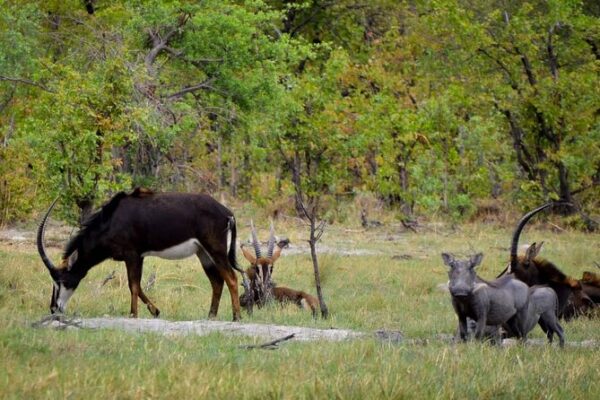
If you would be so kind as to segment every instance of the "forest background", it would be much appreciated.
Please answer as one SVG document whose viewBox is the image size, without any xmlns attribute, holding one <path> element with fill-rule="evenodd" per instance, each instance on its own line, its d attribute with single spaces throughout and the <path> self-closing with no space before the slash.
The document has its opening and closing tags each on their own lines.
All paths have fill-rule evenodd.
<svg viewBox="0 0 600 400">
<path fill-rule="evenodd" d="M 451 0 L 221 1 L 0 0 L 0 225 L 29 219 L 59 195 L 62 217 L 74 224 L 117 191 L 142 186 L 163 190 L 210 192 L 218 198 L 253 203 L 273 215 L 301 210 L 301 201 L 308 199 L 330 223 L 350 219 L 345 204 L 372 198 L 403 221 L 423 216 L 459 221 L 470 219 L 485 207 L 520 212 L 549 200 L 567 200 L 575 206 L 562 209 L 567 221 L 578 228 L 597 230 L 600 195 L 600 3 L 592 0 L 472 1 Z"/>
</svg>

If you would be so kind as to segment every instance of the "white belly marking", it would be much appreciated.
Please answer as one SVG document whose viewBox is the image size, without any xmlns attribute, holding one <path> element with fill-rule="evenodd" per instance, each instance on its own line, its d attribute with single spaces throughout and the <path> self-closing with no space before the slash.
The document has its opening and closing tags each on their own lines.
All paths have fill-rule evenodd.
<svg viewBox="0 0 600 400">
<path fill-rule="evenodd" d="M 190 256 L 195 255 L 201 247 L 200 242 L 195 238 L 193 238 L 188 240 L 174 246 L 158 251 L 150 251 L 142 253 L 142 257 L 150 256 L 154 256 L 159 257 L 164 259 L 175 260 L 186 258 Z"/>
</svg>

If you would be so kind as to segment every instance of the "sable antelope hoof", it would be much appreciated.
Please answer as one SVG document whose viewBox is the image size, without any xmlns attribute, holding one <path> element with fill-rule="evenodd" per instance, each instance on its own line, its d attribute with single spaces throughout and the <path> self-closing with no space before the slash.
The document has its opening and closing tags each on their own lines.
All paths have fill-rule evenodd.
<svg viewBox="0 0 600 400">
<path fill-rule="evenodd" d="M 130 313 L 129 316 L 131 318 L 136 318 L 138 317 L 137 314 L 138 313 Z"/>
<path fill-rule="evenodd" d="M 153 306 L 148 305 L 147 307 L 149 311 L 153 316 L 154 318 L 158 318 L 160 314 L 160 310 L 157 308 Z"/>
</svg>

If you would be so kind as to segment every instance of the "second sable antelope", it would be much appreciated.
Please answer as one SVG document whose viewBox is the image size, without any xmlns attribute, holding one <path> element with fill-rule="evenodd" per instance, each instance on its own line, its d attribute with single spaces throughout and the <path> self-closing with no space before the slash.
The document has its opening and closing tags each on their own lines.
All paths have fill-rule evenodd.
<svg viewBox="0 0 600 400">
<path fill-rule="evenodd" d="M 52 313 L 64 312 L 69 299 L 81 281 L 92 267 L 109 258 L 125 262 L 131 296 L 131 316 L 137 317 L 138 296 L 146 305 L 151 314 L 157 317 L 160 311 L 145 295 L 140 285 L 144 258 L 150 255 L 172 260 L 197 255 L 212 286 L 212 297 L 209 318 L 217 315 L 224 282 L 228 287 L 231 297 L 234 321 L 240 318 L 237 276 L 234 269 L 242 272 L 237 265 L 235 252 L 236 232 L 235 220 L 231 211 L 208 195 L 181 193 L 154 193 L 148 190 L 137 188 L 130 194 L 120 192 L 87 220 L 79 231 L 65 247 L 62 262 L 56 267 L 47 256 L 44 246 L 44 233 L 48 217 L 56 202 L 48 209 L 38 229 L 37 238 L 38 251 L 53 280 L 53 289 L 50 308 Z"/>
<path fill-rule="evenodd" d="M 519 238 L 524 227 L 533 216 L 543 210 L 555 204 L 547 203 L 524 215 L 517 225 L 512 239 L 510 257 L 510 266 L 504 272 L 512 273 L 518 279 L 530 286 L 539 285 L 548 285 L 555 291 L 558 298 L 558 313 L 559 317 L 567 318 L 580 314 L 586 313 L 588 309 L 594 306 L 593 301 L 583 292 L 581 283 L 575 279 L 566 275 L 553 263 L 543 258 L 538 256 L 544 242 L 530 245 L 522 257 L 517 254 Z"/>
<path fill-rule="evenodd" d="M 283 248 L 289 246 L 289 240 L 286 239 L 276 242 L 273 225 L 272 222 L 266 257 L 262 255 L 260 245 L 258 241 L 256 231 L 253 223 L 251 221 L 252 237 L 252 243 L 254 250 L 254 254 L 242 244 L 241 247 L 244 257 L 250 262 L 251 266 L 246 271 L 250 283 L 249 287 L 250 291 L 241 296 L 241 305 L 247 308 L 250 313 L 254 303 L 260 308 L 264 305 L 272 298 L 282 303 L 290 302 L 295 304 L 302 308 L 310 308 L 315 318 L 318 305 L 318 301 L 316 297 L 304 292 L 280 286 L 276 286 L 272 278 L 274 264 L 280 256 Z"/>
</svg>

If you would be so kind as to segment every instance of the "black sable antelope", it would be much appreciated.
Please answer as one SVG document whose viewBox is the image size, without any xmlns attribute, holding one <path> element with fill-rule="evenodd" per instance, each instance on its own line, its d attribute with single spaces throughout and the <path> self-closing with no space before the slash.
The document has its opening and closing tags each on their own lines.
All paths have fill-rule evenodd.
<svg viewBox="0 0 600 400">
<path fill-rule="evenodd" d="M 52 313 L 64 312 L 68 301 L 80 282 L 92 267 L 109 258 L 125 262 L 131 294 L 131 317 L 137 317 L 137 301 L 138 297 L 144 302 L 153 316 L 159 316 L 159 310 L 147 297 L 140 286 L 144 257 L 155 256 L 167 259 L 180 259 L 193 255 L 197 255 L 212 286 L 212 297 L 209 318 L 217 315 L 224 282 L 228 285 L 231 297 L 234 321 L 240 319 L 240 307 L 235 270 L 241 271 L 236 262 L 235 246 L 236 240 L 236 224 L 232 212 L 208 195 L 179 193 L 154 193 L 146 189 L 137 188 L 130 194 L 120 192 L 87 220 L 79 231 L 69 242 L 65 248 L 61 263 L 57 267 L 49 260 L 44 247 L 44 231 L 48 217 L 56 201 L 50 207 L 43 218 L 37 233 L 38 251 L 53 280 L 53 289 L 50 308 Z"/>
<path fill-rule="evenodd" d="M 585 314 L 594 304 L 582 289 L 581 283 L 575 279 L 565 274 L 553 263 L 538 256 L 544 242 L 538 244 L 534 243 L 527 248 L 525 255 L 519 256 L 517 252 L 520 234 L 527 223 L 534 215 L 549 207 L 561 203 L 547 203 L 524 215 L 517 225 L 512 240 L 510 254 L 510 266 L 501 275 L 507 272 L 514 274 L 516 278 L 524 282 L 529 286 L 540 285 L 547 285 L 555 291 L 558 297 L 558 316 L 567 319 L 580 314 Z"/>
</svg>

